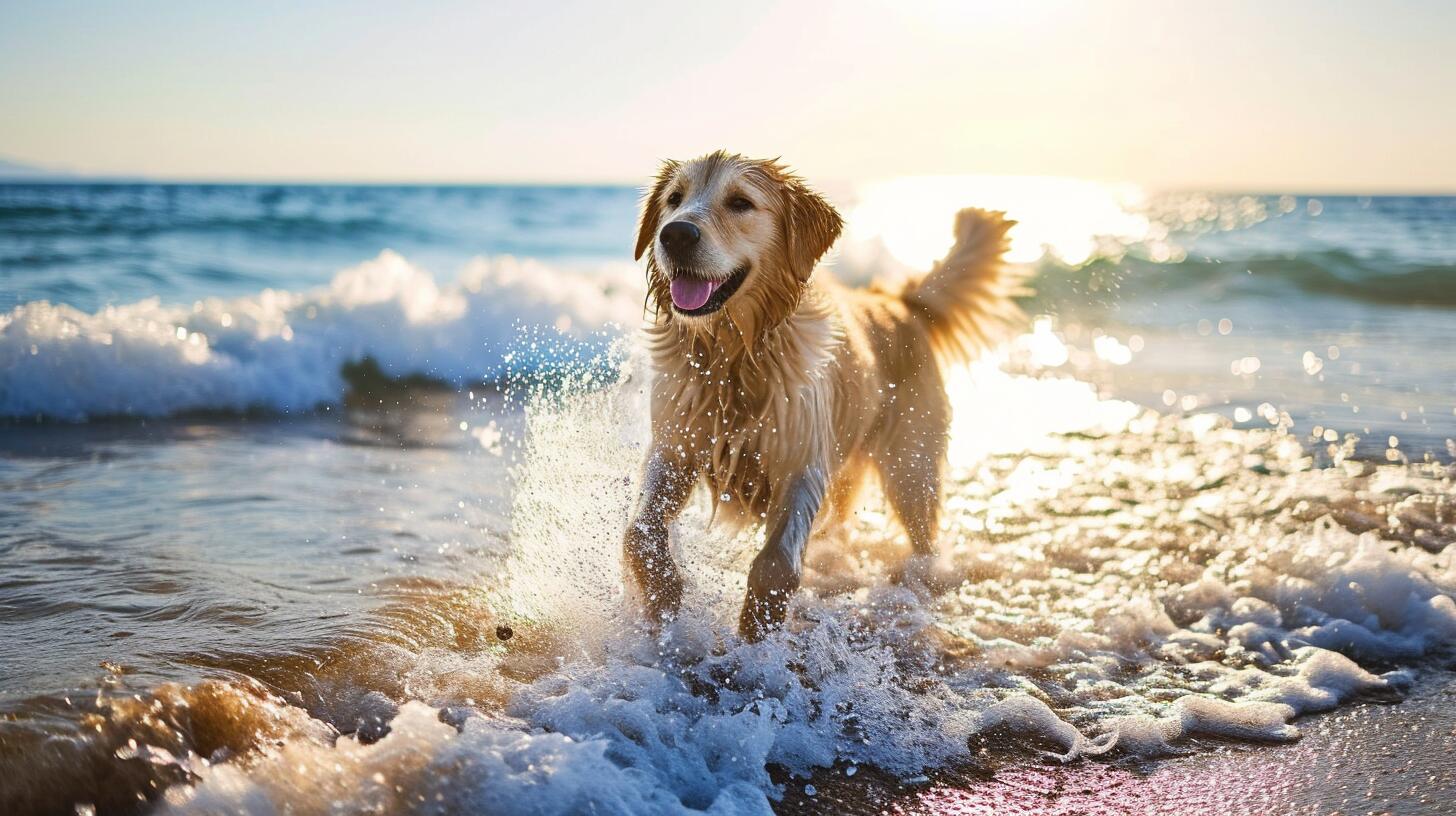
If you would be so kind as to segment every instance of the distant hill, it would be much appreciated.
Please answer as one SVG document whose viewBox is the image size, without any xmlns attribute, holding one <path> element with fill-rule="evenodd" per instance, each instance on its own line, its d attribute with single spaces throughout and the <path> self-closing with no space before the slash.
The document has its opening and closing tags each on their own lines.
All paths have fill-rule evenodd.
<svg viewBox="0 0 1456 816">
<path fill-rule="evenodd" d="M 29 180 L 62 179 L 73 178 L 74 174 L 68 171 L 18 162 L 0 158 L 0 180 Z"/>
</svg>

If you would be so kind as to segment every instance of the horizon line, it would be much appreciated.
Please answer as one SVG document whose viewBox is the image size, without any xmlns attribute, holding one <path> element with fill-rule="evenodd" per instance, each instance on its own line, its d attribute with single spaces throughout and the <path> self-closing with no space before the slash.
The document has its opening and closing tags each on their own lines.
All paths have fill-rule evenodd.
<svg viewBox="0 0 1456 816">
<path fill-rule="evenodd" d="M 460 187 L 566 187 L 613 189 L 647 187 L 651 181 L 538 179 L 459 179 L 447 180 L 423 178 L 375 179 L 222 176 L 218 177 L 188 176 L 158 176 L 118 174 L 87 174 L 58 171 L 53 175 L 44 173 L 7 175 L 0 171 L 0 186 L 32 185 L 77 186 L 101 184 L 173 186 L 288 187 Z M 1229 195 L 1275 196 L 1281 195 L 1357 197 L 1456 197 L 1456 187 L 1381 187 L 1369 185 L 1335 186 L 1312 188 L 1242 187 L 1226 185 L 1181 185 L 1158 186 L 1123 180 L 1111 180 L 1072 176 L 1014 173 L 956 173 L 942 174 L 913 173 L 885 178 L 933 178 L 940 176 L 980 176 L 1010 178 L 1060 178 L 1104 184 L 1132 186 L 1151 194 L 1203 193 Z M 824 186 L 855 186 L 885 179 L 856 181 L 830 180 Z"/>
</svg>

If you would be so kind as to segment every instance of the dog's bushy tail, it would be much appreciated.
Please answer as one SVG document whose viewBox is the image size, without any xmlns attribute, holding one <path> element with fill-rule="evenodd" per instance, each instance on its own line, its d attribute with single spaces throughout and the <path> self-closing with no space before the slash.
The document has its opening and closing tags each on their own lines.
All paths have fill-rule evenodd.
<svg viewBox="0 0 1456 816">
<path fill-rule="evenodd" d="M 943 259 L 921 278 L 910 280 L 901 295 L 911 310 L 927 322 L 936 352 L 947 360 L 966 361 L 999 341 L 1025 317 L 1013 298 L 1030 293 L 1025 286 L 1026 271 L 1008 264 L 1003 258 L 1009 246 L 1008 231 L 1016 222 L 1005 218 L 1005 213 L 969 208 L 957 213 L 954 225 L 955 243 Z"/>
</svg>

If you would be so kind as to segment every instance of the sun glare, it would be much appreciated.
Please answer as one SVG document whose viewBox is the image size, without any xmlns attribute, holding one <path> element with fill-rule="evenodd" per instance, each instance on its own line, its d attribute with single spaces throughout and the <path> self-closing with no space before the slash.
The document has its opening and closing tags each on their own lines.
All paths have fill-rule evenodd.
<svg viewBox="0 0 1456 816">
<path fill-rule="evenodd" d="M 860 189 L 849 217 L 848 236 L 854 245 L 879 245 L 895 260 L 913 269 L 922 269 L 941 257 L 951 244 L 950 214 L 969 205 L 1003 211 L 1020 223 L 1011 231 L 1012 245 L 1008 258 L 1016 262 L 1032 262 L 1049 253 L 1074 266 L 1091 258 L 1106 238 L 1123 243 L 1144 238 L 1150 225 L 1138 211 L 1145 194 L 1138 187 L 1055 177 L 957 175 L 905 177 L 868 184 Z"/>
</svg>

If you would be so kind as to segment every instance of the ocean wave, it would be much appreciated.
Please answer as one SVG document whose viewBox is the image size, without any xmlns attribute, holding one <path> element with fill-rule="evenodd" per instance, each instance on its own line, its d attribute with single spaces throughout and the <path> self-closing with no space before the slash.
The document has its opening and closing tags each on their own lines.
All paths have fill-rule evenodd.
<svg viewBox="0 0 1456 816">
<path fill-rule="evenodd" d="M 388 250 L 375 259 L 338 273 L 327 286 L 300 292 L 267 289 L 255 296 L 229 300 L 208 297 L 189 306 L 164 304 L 156 297 L 91 313 L 46 301 L 27 302 L 0 316 L 0 418 L 77 421 L 106 416 L 156 417 L 188 412 L 304 411 L 340 403 L 349 388 L 344 369 L 369 358 L 386 377 L 425 379 L 457 385 L 494 381 L 513 373 L 529 373 L 554 358 L 597 354 L 642 316 L 640 270 L 625 261 L 570 266 L 508 256 L 475 259 L 455 280 L 444 283 Z M 1095 260 L 1076 268 L 1044 259 L 1033 281 L 1033 305 L 1055 311 L 1149 301 L 1180 294 L 1209 300 L 1320 295 L 1368 303 L 1456 307 L 1456 266 L 1413 266 L 1333 250 L 1299 257 L 1255 257 L 1237 261 L 1188 258 L 1158 263 L 1135 255 Z M 855 282 L 872 276 L 850 257 L 836 273 Z"/>
<path fill-rule="evenodd" d="M 1075 268 L 1053 261 L 1044 262 L 1035 283 L 1039 299 L 1070 305 L 1097 293 L 1105 300 L 1157 297 L 1164 294 L 1193 293 L 1209 297 L 1275 298 L 1298 294 L 1332 297 L 1363 303 L 1396 306 L 1456 307 L 1456 265 L 1412 263 L 1388 257 L 1364 257 L 1342 250 L 1327 250 L 1288 255 L 1214 258 L 1189 258 L 1158 262 L 1133 254 L 1117 257 L 1103 257 Z"/>
<path fill-rule="evenodd" d="M 625 263 L 573 268 L 505 257 L 475 260 L 452 282 L 443 285 L 396 253 L 386 251 L 375 259 L 337 274 L 328 286 L 303 292 L 266 290 L 255 296 L 231 300 L 209 298 L 188 306 L 162 304 L 157 297 L 89 313 L 43 300 L 21 305 L 0 318 L 0 417 L 77 421 L 104 416 L 162 416 L 191 411 L 304 411 L 341 402 L 347 390 L 343 367 L 369 358 L 387 377 L 415 376 L 458 385 L 497 380 L 513 372 L 529 371 L 560 354 L 588 355 L 602 351 L 619 330 L 641 318 L 639 271 Z"/>
<path fill-rule="evenodd" d="M 433 237 L 423 231 L 379 217 L 355 217 L 333 218 L 312 214 L 264 214 L 225 216 L 200 214 L 188 217 L 162 218 L 155 212 L 137 207 L 98 212 L 77 208 L 0 208 L 0 227 L 22 232 L 30 239 L 50 239 L 57 238 L 89 240 L 123 239 L 137 240 L 166 235 L 199 236 L 221 233 L 234 233 L 254 239 L 301 240 L 314 242 L 325 240 L 345 241 L 376 234 L 402 235 L 426 239 Z"/>
<path fill-rule="evenodd" d="M 601 243 L 591 228 L 605 218 L 613 219 L 615 236 L 629 233 L 636 192 L 633 188 L 594 187 L 459 187 L 162 185 L 146 184 L 0 185 L 0 235 L 22 240 L 25 245 L 166 241 L 197 252 L 215 251 L 219 241 L 234 241 L 259 246 L 319 241 L 350 245 L 399 246 L 412 242 L 479 244 L 484 235 L 495 252 L 507 252 L 494 242 L 511 240 L 543 247 Z"/>
<path fill-rule="evenodd" d="M 182 241 L 207 240 L 229 235 L 248 240 L 298 241 L 355 241 L 385 234 L 397 240 L 414 237 L 439 239 L 417 225 L 400 220 L 392 211 L 376 204 L 350 203 L 335 192 L 309 196 L 294 193 L 291 200 L 269 196 L 266 189 L 183 187 L 151 187 L 24 186 L 0 188 L 0 229 L 33 245 L 62 240 L 74 246 L 75 242 L 142 241 L 166 237 Z"/>
</svg>

